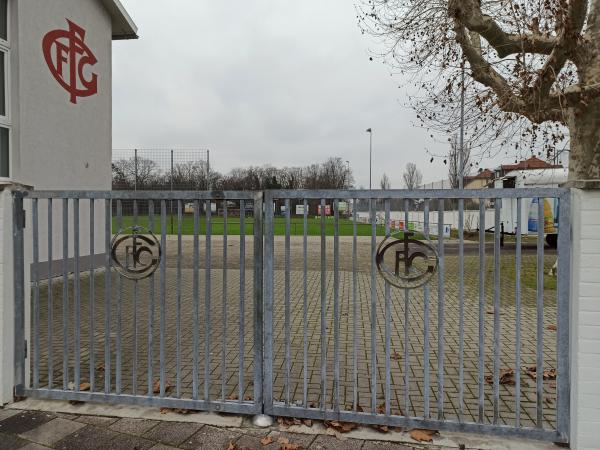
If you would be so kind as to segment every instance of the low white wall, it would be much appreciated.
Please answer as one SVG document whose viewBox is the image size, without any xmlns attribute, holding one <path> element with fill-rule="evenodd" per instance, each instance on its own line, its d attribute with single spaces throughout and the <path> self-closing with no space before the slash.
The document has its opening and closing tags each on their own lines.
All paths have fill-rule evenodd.
<svg viewBox="0 0 600 450">
<path fill-rule="evenodd" d="M 572 218 L 573 241 L 572 252 L 571 339 L 571 449 L 599 449 L 600 417 L 600 238 L 600 190 L 581 190 L 573 189 Z"/>
</svg>

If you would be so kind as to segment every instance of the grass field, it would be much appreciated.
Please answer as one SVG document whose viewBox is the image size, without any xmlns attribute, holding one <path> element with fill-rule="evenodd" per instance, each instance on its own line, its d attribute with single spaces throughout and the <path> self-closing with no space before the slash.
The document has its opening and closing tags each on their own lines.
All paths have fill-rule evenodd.
<svg viewBox="0 0 600 450">
<path fill-rule="evenodd" d="M 310 217 L 307 224 L 307 235 L 312 236 L 319 236 L 321 232 L 321 218 Z M 300 236 L 304 234 L 303 217 L 292 217 L 290 225 L 290 233 L 294 236 Z M 339 218 L 339 236 L 353 236 L 353 222 L 348 219 Z M 227 235 L 240 235 L 240 217 L 229 217 L 227 225 Z M 113 218 L 113 233 L 119 232 L 119 228 L 127 229 L 134 225 L 134 217 L 125 215 L 122 219 L 122 227 L 118 226 L 117 218 Z M 193 216 L 184 215 L 181 226 L 183 235 L 192 235 L 194 228 Z M 223 235 L 225 230 L 223 217 L 212 217 L 212 235 Z M 176 214 L 173 218 L 169 215 L 166 219 L 167 225 L 166 234 L 178 234 L 178 222 Z M 275 235 L 280 236 L 285 235 L 285 217 L 275 217 Z M 357 223 L 357 236 L 371 236 L 371 224 Z M 334 218 L 326 218 L 326 236 L 334 236 Z M 245 232 L 247 236 L 253 234 L 253 218 L 245 218 Z M 206 235 L 206 219 L 202 217 L 199 224 L 199 235 Z M 161 233 L 160 217 L 155 217 L 153 232 L 157 234 Z M 144 216 L 138 218 L 138 225 L 148 229 L 148 218 Z M 385 236 L 385 227 L 377 225 L 377 236 Z M 421 239 L 424 237 L 417 234 L 416 239 Z"/>
</svg>

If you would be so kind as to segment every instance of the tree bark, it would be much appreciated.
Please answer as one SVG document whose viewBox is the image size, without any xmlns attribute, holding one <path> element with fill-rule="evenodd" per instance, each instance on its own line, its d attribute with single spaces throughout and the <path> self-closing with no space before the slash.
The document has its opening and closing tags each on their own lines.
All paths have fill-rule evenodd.
<svg viewBox="0 0 600 450">
<path fill-rule="evenodd" d="M 567 123 L 570 134 L 570 151 L 569 180 L 573 181 L 594 180 L 600 180 L 600 99 L 596 99 L 583 108 L 569 108 L 567 115 Z"/>
</svg>

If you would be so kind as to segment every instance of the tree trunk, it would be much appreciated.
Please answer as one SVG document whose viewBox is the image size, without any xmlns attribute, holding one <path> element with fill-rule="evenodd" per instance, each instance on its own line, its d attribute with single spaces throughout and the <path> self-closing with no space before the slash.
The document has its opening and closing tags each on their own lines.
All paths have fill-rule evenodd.
<svg viewBox="0 0 600 450">
<path fill-rule="evenodd" d="M 570 146 L 569 181 L 596 180 L 600 180 L 600 99 L 596 99 L 583 108 L 573 108 L 569 110 L 567 122 L 570 134 Z"/>
</svg>

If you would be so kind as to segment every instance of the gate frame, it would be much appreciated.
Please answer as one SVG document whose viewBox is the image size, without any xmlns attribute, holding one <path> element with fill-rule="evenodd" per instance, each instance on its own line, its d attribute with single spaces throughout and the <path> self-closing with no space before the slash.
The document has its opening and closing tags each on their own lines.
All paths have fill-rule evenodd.
<svg viewBox="0 0 600 450">
<path fill-rule="evenodd" d="M 570 215 L 571 191 L 567 188 L 518 188 L 512 189 L 439 189 L 407 190 L 265 190 L 265 256 L 264 286 L 265 298 L 265 382 L 264 405 L 265 414 L 320 420 L 331 420 L 409 428 L 418 428 L 517 437 L 562 443 L 569 443 L 571 414 L 570 405 L 571 386 L 570 365 L 570 303 L 571 219 Z M 507 198 L 557 198 L 560 202 L 557 252 L 559 260 L 557 278 L 557 325 L 556 348 L 558 377 L 557 378 L 556 427 L 555 431 L 538 427 L 520 427 L 482 423 L 438 420 L 428 418 L 388 415 L 363 412 L 293 406 L 277 405 L 273 398 L 273 357 L 274 259 L 274 200 L 313 200 L 330 199 L 344 200 L 427 199 L 431 200 L 444 199 L 504 199 Z"/>
<path fill-rule="evenodd" d="M 263 230 L 263 191 L 257 191 L 103 191 L 32 191 L 13 192 L 13 239 L 14 251 L 13 260 L 15 272 L 14 279 L 15 314 L 14 393 L 15 401 L 28 397 L 55 400 L 86 401 L 110 404 L 122 404 L 190 409 L 201 411 L 233 413 L 238 414 L 261 414 L 263 410 L 263 323 Z M 183 399 L 171 397 L 108 393 L 97 391 L 93 392 L 69 391 L 61 389 L 33 389 L 26 386 L 26 368 L 30 363 L 25 334 L 25 255 L 24 236 L 26 211 L 23 204 L 26 198 L 31 199 L 117 200 L 194 200 L 203 201 L 252 200 L 254 217 L 253 236 L 254 258 L 261 263 L 253 266 L 253 287 L 254 353 L 253 400 L 225 400 Z"/>
</svg>

